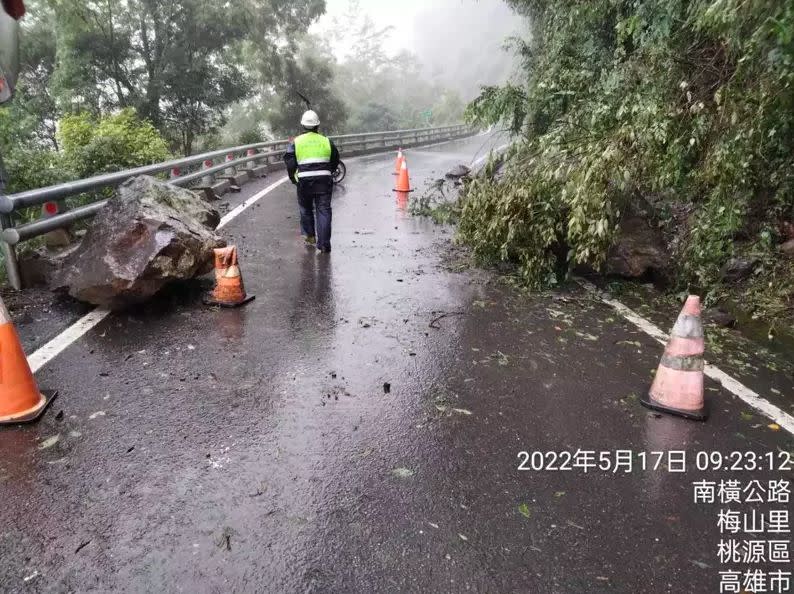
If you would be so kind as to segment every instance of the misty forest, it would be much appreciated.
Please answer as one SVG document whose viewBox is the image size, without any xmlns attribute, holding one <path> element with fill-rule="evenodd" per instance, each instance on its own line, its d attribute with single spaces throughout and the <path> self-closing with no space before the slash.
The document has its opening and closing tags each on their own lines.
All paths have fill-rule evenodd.
<svg viewBox="0 0 794 594">
<path fill-rule="evenodd" d="M 201 0 L 153 0 L 73 2 L 64 0 L 30 0 L 22 23 L 21 72 L 16 101 L 0 109 L 0 146 L 9 172 L 11 193 L 67 180 L 164 160 L 171 156 L 289 136 L 295 132 L 305 105 L 298 92 L 309 98 L 322 117 L 325 132 L 338 133 L 412 128 L 461 122 L 466 100 L 476 95 L 478 88 L 473 71 L 453 84 L 438 83 L 430 69 L 439 52 L 423 47 L 426 61 L 409 51 L 388 52 L 383 46 L 393 33 L 390 27 L 377 27 L 365 8 L 355 0 L 323 30 L 310 33 L 310 26 L 325 12 L 323 0 L 232 0 L 223 4 Z M 509 57 L 500 55 L 496 66 L 503 68 Z"/>
<path fill-rule="evenodd" d="M 200 0 L 96 0 L 90 3 L 61 0 L 31 0 L 23 26 L 22 69 L 17 100 L 0 111 L 0 147 L 10 174 L 10 193 L 210 149 L 291 135 L 305 106 L 296 91 L 306 94 L 323 117 L 325 132 L 340 133 L 418 127 L 460 122 L 506 130 L 513 142 L 506 158 L 495 159 L 466 185 L 456 203 L 443 207 L 479 263 L 509 263 L 522 283 L 533 288 L 550 287 L 580 268 L 602 270 L 628 219 L 645 221 L 670 253 L 657 278 L 672 291 L 703 289 L 708 301 L 731 300 L 745 304 L 756 317 L 790 326 L 794 308 L 794 5 L 778 0 L 507 0 L 497 3 L 509 16 L 505 23 L 482 25 L 482 38 L 461 39 L 456 25 L 473 18 L 459 1 L 439 2 L 447 21 L 419 23 L 414 51 L 388 51 L 385 43 L 393 32 L 375 24 L 361 4 L 352 1 L 345 15 L 320 32 L 311 27 L 326 9 L 323 0 L 231 0 L 222 4 Z M 497 37 L 504 50 L 482 51 L 484 37 Z"/>
</svg>

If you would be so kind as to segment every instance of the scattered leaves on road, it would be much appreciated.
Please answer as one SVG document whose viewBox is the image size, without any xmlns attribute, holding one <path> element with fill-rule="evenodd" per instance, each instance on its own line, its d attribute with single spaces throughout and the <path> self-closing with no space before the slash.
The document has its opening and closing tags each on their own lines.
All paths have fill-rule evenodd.
<svg viewBox="0 0 794 594">
<path fill-rule="evenodd" d="M 504 353 L 500 351 L 495 352 L 490 354 L 487 360 L 483 361 L 484 362 L 491 361 L 495 360 L 500 366 L 505 366 L 509 365 L 510 360 L 508 356 Z"/>
<path fill-rule="evenodd" d="M 374 452 L 374 448 L 367 448 L 367 449 L 355 455 L 356 457 L 360 458 L 364 458 L 370 455 Z"/>
<path fill-rule="evenodd" d="M 38 577 L 39 573 L 37 570 L 31 574 L 27 576 L 23 577 L 23 581 L 27 583 L 28 582 Z"/>
<path fill-rule="evenodd" d="M 576 335 L 589 341 L 597 341 L 598 337 L 594 335 L 577 331 L 575 333 Z"/>
<path fill-rule="evenodd" d="M 219 548 L 231 551 L 231 537 L 236 533 L 233 529 L 227 526 L 223 528 L 219 538 L 217 539 L 215 543 Z"/>
<path fill-rule="evenodd" d="M 527 503 L 522 503 L 518 506 L 518 510 L 520 514 L 526 518 L 530 518 L 531 514 L 529 507 Z"/>
<path fill-rule="evenodd" d="M 701 561 L 695 560 L 690 560 L 691 563 L 696 566 L 702 569 L 709 569 L 711 566 Z"/>
<path fill-rule="evenodd" d="M 39 444 L 39 449 L 46 449 L 51 447 L 58 443 L 60 439 L 60 434 L 57 434 L 46 439 Z"/>
<path fill-rule="evenodd" d="M 415 472 L 409 468 L 401 467 L 397 467 L 392 470 L 393 475 L 399 478 L 409 478 L 414 476 Z"/>
</svg>

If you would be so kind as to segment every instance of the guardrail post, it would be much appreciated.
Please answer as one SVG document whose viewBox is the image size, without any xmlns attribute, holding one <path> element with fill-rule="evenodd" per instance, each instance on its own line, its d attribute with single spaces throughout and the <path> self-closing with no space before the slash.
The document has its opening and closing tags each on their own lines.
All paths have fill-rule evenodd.
<svg viewBox="0 0 794 594">
<path fill-rule="evenodd" d="M 21 279 L 16 251 L 14 246 L 4 241 L 0 240 L 0 247 L 4 260 L 7 277 L 10 285 L 16 290 L 21 290 L 22 286 Z M 0 153 L 0 195 L 4 194 L 6 185 L 7 176 L 2 157 Z M 3 213 L 0 217 L 0 229 L 5 229 L 13 226 L 10 215 Z"/>
<path fill-rule="evenodd" d="M 202 177 L 201 184 L 206 187 L 211 186 L 214 180 L 214 177 L 211 173 Z M 203 169 L 210 169 L 213 165 L 213 161 L 210 159 L 205 159 L 202 166 Z"/>
<path fill-rule="evenodd" d="M 225 169 L 224 173 L 228 176 L 232 176 L 236 175 L 236 170 L 234 166 L 232 166 Z M 229 162 L 234 160 L 234 154 L 230 153 L 226 155 L 225 162 Z"/>
<path fill-rule="evenodd" d="M 9 283 L 13 289 L 18 290 L 22 289 L 21 279 L 15 246 L 11 245 L 4 241 L 0 241 L 0 249 L 2 249 L 6 272 Z M 0 215 L 0 226 L 3 229 L 9 228 L 13 226 L 9 215 L 5 214 Z M 0 181 L 0 192 L 3 184 Z"/>
</svg>

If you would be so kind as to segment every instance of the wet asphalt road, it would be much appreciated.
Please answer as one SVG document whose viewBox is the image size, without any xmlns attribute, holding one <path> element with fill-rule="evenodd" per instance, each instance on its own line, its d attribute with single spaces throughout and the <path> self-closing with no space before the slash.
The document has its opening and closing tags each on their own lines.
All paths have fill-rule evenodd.
<svg viewBox="0 0 794 594">
<path fill-rule="evenodd" d="M 577 287 L 551 295 L 525 295 L 483 272 L 462 269 L 449 247 L 450 231 L 405 213 L 392 195 L 392 155 L 350 160 L 346 184 L 334 197 L 333 254 L 320 258 L 299 242 L 294 188 L 286 183 L 234 220 L 223 232 L 240 246 L 244 283 L 257 300 L 240 310 L 210 310 L 200 303 L 201 284 L 167 293 L 147 307 L 108 318 L 38 373 L 40 386 L 58 386 L 62 395 L 38 425 L 0 431 L 0 590 L 11 592 L 626 592 L 718 592 L 717 507 L 692 504 L 692 481 L 727 473 L 640 471 L 630 473 L 517 471 L 518 451 L 604 450 L 771 451 L 792 449 L 791 435 L 767 428 L 769 422 L 713 383 L 706 384 L 713 416 L 703 424 L 649 414 L 636 400 L 647 388 L 662 350 L 658 344 Z M 483 137 L 407 152 L 415 187 L 476 155 Z M 781 472 L 734 473 L 741 480 L 782 478 Z M 244 198 L 273 180 L 246 189 Z"/>
</svg>

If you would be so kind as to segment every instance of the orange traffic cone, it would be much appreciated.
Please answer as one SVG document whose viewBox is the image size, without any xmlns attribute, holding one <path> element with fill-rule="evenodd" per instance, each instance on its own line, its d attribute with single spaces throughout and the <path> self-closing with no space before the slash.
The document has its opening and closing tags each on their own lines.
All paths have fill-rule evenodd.
<svg viewBox="0 0 794 594">
<path fill-rule="evenodd" d="M 215 269 L 216 285 L 214 290 L 204 298 L 204 303 L 210 305 L 218 305 L 222 307 L 238 307 L 253 300 L 255 296 L 246 294 L 243 283 L 240 269 L 238 263 L 236 246 L 229 246 L 225 248 L 218 248 L 214 250 L 215 258 Z"/>
<path fill-rule="evenodd" d="M 394 175 L 399 175 L 404 158 L 401 147 L 400 149 L 399 147 L 395 165 L 395 170 L 393 174 Z"/>
<path fill-rule="evenodd" d="M 398 210 L 403 211 L 407 211 L 409 202 L 409 192 L 396 192 L 397 200 L 397 206 Z"/>
<path fill-rule="evenodd" d="M 400 169 L 399 175 L 397 181 L 396 187 L 393 191 L 400 192 L 411 192 L 408 170 L 407 165 L 407 161 L 403 158 Z"/>
<path fill-rule="evenodd" d="M 645 407 L 695 420 L 705 421 L 708 415 L 704 401 L 704 335 L 700 316 L 701 310 L 699 297 L 690 295 L 687 299 L 673 329 L 649 393 L 641 402 Z"/>
<path fill-rule="evenodd" d="M 56 391 L 39 391 L 7 309 L 0 298 L 0 426 L 34 421 L 38 419 L 57 395 Z"/>
</svg>

